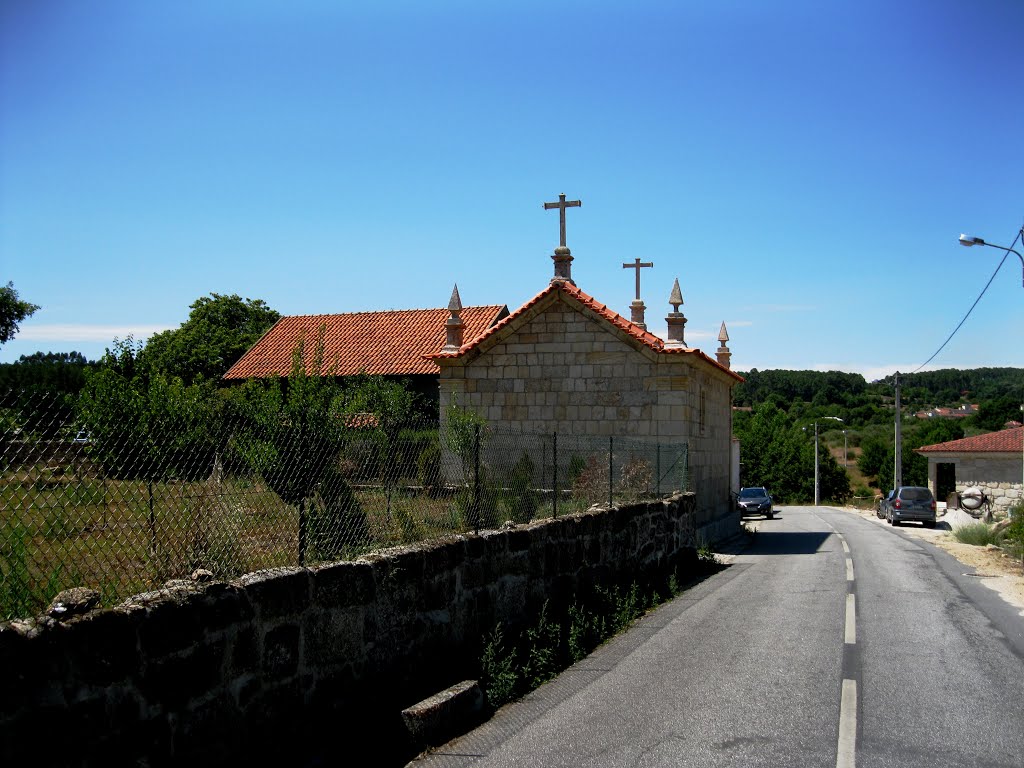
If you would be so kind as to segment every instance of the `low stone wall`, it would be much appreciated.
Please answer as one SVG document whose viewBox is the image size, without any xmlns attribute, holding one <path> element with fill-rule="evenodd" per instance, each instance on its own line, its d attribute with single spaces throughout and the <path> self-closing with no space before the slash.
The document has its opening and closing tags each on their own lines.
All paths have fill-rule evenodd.
<svg viewBox="0 0 1024 768">
<path fill-rule="evenodd" d="M 306 764 L 315 753 L 376 765 L 405 748 L 400 710 L 464 678 L 475 676 L 482 638 L 499 622 L 511 632 L 531 621 L 545 600 L 564 604 L 590 585 L 661 579 L 694 560 L 695 535 L 693 495 L 682 494 L 668 500 L 587 512 L 508 529 L 454 537 L 377 553 L 355 561 L 254 573 L 229 583 L 171 582 L 166 589 L 139 595 L 114 608 L 95 611 L 62 622 L 48 616 L 0 625 L 0 766 L 26 760 L 35 765 Z"/>
<path fill-rule="evenodd" d="M 957 481 L 956 486 L 956 493 L 961 494 L 969 488 L 980 488 L 990 501 L 993 513 L 1005 514 L 1024 497 L 1021 483 L 981 481 L 973 482 L 969 481 Z"/>
</svg>

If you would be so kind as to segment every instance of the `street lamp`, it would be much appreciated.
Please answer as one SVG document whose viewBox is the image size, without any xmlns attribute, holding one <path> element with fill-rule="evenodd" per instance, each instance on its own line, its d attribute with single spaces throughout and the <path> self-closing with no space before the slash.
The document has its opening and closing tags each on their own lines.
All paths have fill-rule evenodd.
<svg viewBox="0 0 1024 768">
<path fill-rule="evenodd" d="M 961 234 L 959 239 L 960 244 L 967 247 L 971 247 L 977 245 L 993 247 L 1007 252 L 1014 253 L 1021 260 L 1022 270 L 1022 285 L 1024 285 L 1024 256 L 1019 252 L 1013 249 L 987 242 L 983 239 L 978 237 L 969 236 L 965 234 Z M 1024 227 L 1021 228 L 1021 236 L 1024 237 Z"/>
<path fill-rule="evenodd" d="M 814 506 L 818 506 L 820 498 L 819 469 L 819 449 L 818 420 L 813 421 L 814 433 Z M 841 418 L 833 416 L 824 416 L 821 420 L 833 420 L 845 423 Z M 844 431 L 844 463 L 845 461 L 845 429 Z"/>
</svg>

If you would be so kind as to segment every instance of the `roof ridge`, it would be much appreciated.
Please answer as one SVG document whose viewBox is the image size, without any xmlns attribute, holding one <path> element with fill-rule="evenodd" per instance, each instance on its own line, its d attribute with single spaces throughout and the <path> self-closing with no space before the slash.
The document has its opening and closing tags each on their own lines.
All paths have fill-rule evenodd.
<svg viewBox="0 0 1024 768">
<path fill-rule="evenodd" d="M 362 315 L 387 314 L 392 314 L 408 312 L 428 312 L 441 311 L 448 312 L 447 308 L 441 307 L 428 307 L 426 308 L 394 309 L 380 310 L 370 310 L 351 312 L 317 313 L 308 314 L 282 315 L 278 320 L 308 318 L 331 317 L 353 317 Z M 500 309 L 507 305 L 501 304 L 487 304 L 483 305 L 471 305 L 463 307 L 464 310 L 473 309 Z"/>
</svg>

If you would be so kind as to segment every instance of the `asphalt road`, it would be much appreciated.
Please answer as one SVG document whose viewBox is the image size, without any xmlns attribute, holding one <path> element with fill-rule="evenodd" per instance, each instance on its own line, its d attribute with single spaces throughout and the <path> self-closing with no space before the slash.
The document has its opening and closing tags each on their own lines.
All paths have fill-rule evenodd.
<svg viewBox="0 0 1024 768">
<path fill-rule="evenodd" d="M 759 532 L 730 567 L 667 604 L 528 697 L 499 711 L 488 723 L 412 764 L 417 768 L 525 766 L 826 766 L 839 768 L 897 766 L 1024 766 L 1024 619 L 954 559 L 925 542 L 835 508 L 782 507 L 776 520 L 758 522 Z"/>
</svg>

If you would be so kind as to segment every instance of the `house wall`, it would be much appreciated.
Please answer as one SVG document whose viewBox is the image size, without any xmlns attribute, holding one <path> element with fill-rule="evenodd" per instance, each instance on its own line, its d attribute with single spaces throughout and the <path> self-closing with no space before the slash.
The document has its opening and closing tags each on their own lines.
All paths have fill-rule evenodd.
<svg viewBox="0 0 1024 768">
<path fill-rule="evenodd" d="M 934 494 L 936 487 L 936 465 L 942 463 L 953 463 L 955 467 L 957 493 L 961 493 L 969 487 L 979 487 L 991 499 L 994 512 L 1005 511 L 1022 499 L 1024 460 L 1021 456 L 982 454 L 972 455 L 941 456 L 929 455 L 929 485 Z"/>
<path fill-rule="evenodd" d="M 0 665 L 4 689 L 0 701 L 0 765 L 67 766 L 154 765 L 303 765 L 345 763 L 356 765 L 403 764 L 410 756 L 399 710 L 478 672 L 481 644 L 500 621 L 510 639 L 536 616 L 545 600 L 562 608 L 595 585 L 655 584 L 674 574 L 684 582 L 696 560 L 692 495 L 539 521 L 518 528 L 452 537 L 313 568 L 282 568 L 251 574 L 229 583 L 174 582 L 165 589 L 140 595 L 115 608 L 99 610 L 62 622 L 46 617 L 0 624 Z M 321 748 L 331 759 L 313 759 Z"/>
<path fill-rule="evenodd" d="M 699 531 L 706 541 L 717 541 L 735 534 L 740 523 L 731 501 L 731 377 L 709 365 L 695 365 L 691 355 L 660 354 L 624 333 L 618 333 L 587 311 L 568 304 L 561 294 L 555 294 L 554 302 L 480 355 L 440 360 L 440 419 L 453 401 L 485 418 L 490 426 L 527 433 L 596 436 L 624 436 L 665 443 L 676 441 L 688 443 L 690 487 L 696 493 Z"/>
</svg>

